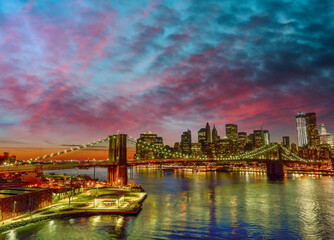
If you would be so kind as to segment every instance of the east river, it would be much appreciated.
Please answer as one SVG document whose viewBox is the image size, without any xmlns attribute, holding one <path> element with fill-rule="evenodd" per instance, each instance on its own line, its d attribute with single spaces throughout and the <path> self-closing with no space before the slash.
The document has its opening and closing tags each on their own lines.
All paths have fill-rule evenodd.
<svg viewBox="0 0 334 240">
<path fill-rule="evenodd" d="M 19 228 L 0 235 L 0 239 L 67 239 L 163 239 L 334 239 L 334 177 L 294 176 L 289 176 L 282 181 L 269 181 L 264 173 L 203 173 L 163 172 L 151 169 L 134 169 L 134 181 L 139 184 L 147 191 L 148 195 L 138 216 L 97 216 L 85 218 L 72 218 L 60 220 L 52 220 Z M 93 170 L 73 170 L 64 171 L 69 174 L 82 174 L 93 175 Z M 96 168 L 96 177 L 106 179 L 106 169 Z"/>
</svg>

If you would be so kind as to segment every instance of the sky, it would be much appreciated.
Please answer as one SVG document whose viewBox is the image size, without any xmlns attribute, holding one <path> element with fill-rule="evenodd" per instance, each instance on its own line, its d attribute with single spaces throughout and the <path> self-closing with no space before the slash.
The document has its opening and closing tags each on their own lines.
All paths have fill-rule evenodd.
<svg viewBox="0 0 334 240">
<path fill-rule="evenodd" d="M 334 2 L 330 0 L 294 0 L 202 1 L 182 1 L 60 0 L 26 1 L 12 0 L 0 2 L 0 152 L 9 151 L 20 159 L 34 157 L 60 149 L 67 145 L 87 143 L 120 132 L 138 138 L 140 133 L 151 131 L 163 137 L 166 144 L 172 144 L 180 139 L 182 132 L 188 129 L 192 130 L 193 141 L 197 140 L 197 131 L 208 122 L 215 125 L 221 137 L 225 136 L 225 123 L 238 123 L 238 130 L 250 133 L 255 129 L 269 129 L 272 140 L 280 142 L 283 135 L 291 136 L 292 142 L 296 142 L 295 115 L 299 112 L 316 112 L 319 127 L 323 122 L 329 132 L 334 132 Z M 83 152 L 79 157 L 86 157 L 88 153 Z M 95 156 L 106 154 L 104 150 Z M 90 151 L 92 158 L 96 152 Z"/>
</svg>

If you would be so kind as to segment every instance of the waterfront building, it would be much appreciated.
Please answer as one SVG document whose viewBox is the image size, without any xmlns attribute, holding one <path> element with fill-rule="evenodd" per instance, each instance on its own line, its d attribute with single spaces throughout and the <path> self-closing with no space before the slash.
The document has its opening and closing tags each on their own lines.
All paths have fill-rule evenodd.
<svg viewBox="0 0 334 240">
<path fill-rule="evenodd" d="M 15 163 L 16 161 L 16 156 L 14 155 L 10 156 L 8 152 L 4 152 L 4 154 L 2 155 L 0 155 L 0 164 L 4 164 L 7 163 L 5 164 Z"/>
<path fill-rule="evenodd" d="M 191 155 L 191 148 L 192 144 L 191 139 L 191 132 L 188 128 L 188 131 L 184 132 L 183 133 L 181 136 L 181 146 L 182 154 L 186 154 Z"/>
<path fill-rule="evenodd" d="M 206 141 L 207 143 L 211 143 L 211 135 L 210 126 L 208 122 L 207 122 L 206 126 L 205 130 L 206 128 Z"/>
<path fill-rule="evenodd" d="M 155 145 L 153 146 L 163 147 L 163 139 L 162 137 L 158 137 L 157 134 L 153 134 L 152 132 L 146 132 L 142 134 L 140 134 L 140 138 L 137 140 L 136 147 L 136 154 L 135 159 L 140 160 L 147 160 L 159 158 L 164 158 L 163 154 L 155 151 L 154 150 L 151 146 Z M 147 143 L 150 145 L 145 144 L 143 143 Z"/>
<path fill-rule="evenodd" d="M 30 188 L 14 187 L 16 188 L 5 189 L 0 189 L 0 221 L 3 221 L 27 213 L 50 206 L 52 203 L 52 189 Z"/>
<path fill-rule="evenodd" d="M 125 192 L 121 191 L 115 191 L 114 189 L 110 189 L 106 188 L 104 189 L 100 189 L 97 196 L 94 198 L 94 202 L 93 207 L 95 208 L 112 209 L 119 208 L 124 202 L 125 196 Z"/>
<path fill-rule="evenodd" d="M 226 124 L 225 127 L 226 133 L 226 137 L 231 140 L 235 143 L 238 141 L 238 128 L 236 124 Z"/>
<path fill-rule="evenodd" d="M 218 133 L 216 128 L 214 124 L 214 126 L 212 132 L 212 141 L 213 143 L 217 143 L 219 139 Z"/>
<path fill-rule="evenodd" d="M 203 155 L 202 148 L 202 144 L 200 143 L 192 143 L 191 146 L 191 151 L 192 155 L 197 157 Z"/>
<path fill-rule="evenodd" d="M 309 146 L 311 147 L 315 147 L 320 145 L 319 133 L 317 128 L 316 113 L 314 112 L 310 113 L 307 113 L 305 114 L 306 120 L 307 138 L 309 142 L 308 143 Z"/>
<path fill-rule="evenodd" d="M 305 147 L 308 143 L 309 142 L 308 137 L 306 125 L 306 117 L 305 113 L 301 112 L 296 115 L 296 121 L 297 137 L 298 147 Z"/>
<path fill-rule="evenodd" d="M 288 136 L 283 136 L 282 139 L 282 145 L 287 148 L 289 149 L 290 147 L 290 137 Z"/>
</svg>

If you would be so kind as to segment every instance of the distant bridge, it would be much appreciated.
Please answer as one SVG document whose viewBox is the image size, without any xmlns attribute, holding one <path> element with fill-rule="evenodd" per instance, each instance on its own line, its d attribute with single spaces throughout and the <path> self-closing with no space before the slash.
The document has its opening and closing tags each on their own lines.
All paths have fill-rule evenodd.
<svg viewBox="0 0 334 240">
<path fill-rule="evenodd" d="M 158 153 L 164 158 L 162 159 L 142 160 L 128 162 L 127 157 L 127 143 L 136 144 L 136 139 L 131 138 L 124 134 L 116 134 L 103 139 L 54 153 L 30 159 L 27 163 L 32 163 L 69 153 L 83 149 L 105 142 L 109 142 L 109 153 L 107 161 L 80 162 L 64 163 L 59 163 L 55 162 L 51 164 L 25 165 L 1 166 L 0 173 L 6 173 L 53 170 L 68 169 L 77 167 L 82 168 L 94 167 L 95 166 L 108 168 L 108 182 L 112 183 L 116 182 L 127 185 L 127 167 L 130 166 L 154 164 L 161 164 L 176 163 L 180 164 L 199 163 L 233 164 L 255 162 L 267 164 L 267 170 L 268 176 L 277 177 L 283 175 L 283 163 L 295 163 L 306 164 L 308 163 L 317 164 L 309 160 L 304 159 L 279 144 L 275 144 L 265 145 L 259 148 L 241 154 L 225 157 L 216 155 L 211 158 L 207 157 L 183 154 L 179 152 L 173 152 L 165 147 L 143 142 L 140 143 L 142 148 Z"/>
</svg>

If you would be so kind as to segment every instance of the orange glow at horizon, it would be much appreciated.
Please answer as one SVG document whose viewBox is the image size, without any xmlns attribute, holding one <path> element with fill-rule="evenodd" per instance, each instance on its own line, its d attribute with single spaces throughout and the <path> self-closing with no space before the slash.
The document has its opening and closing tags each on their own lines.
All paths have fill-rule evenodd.
<svg viewBox="0 0 334 240">
<path fill-rule="evenodd" d="M 9 156 L 15 155 L 17 160 L 28 160 L 32 158 L 41 157 L 45 155 L 48 155 L 52 153 L 57 153 L 58 151 L 62 151 L 65 149 L 59 148 L 14 148 L 9 147 L 5 148 L 0 148 L 0 156 L 5 152 L 9 152 Z M 88 160 L 86 159 L 106 160 L 108 157 L 108 149 L 83 149 L 77 151 L 59 155 L 54 156 L 50 158 L 45 159 L 46 161 L 51 160 Z M 135 149 L 129 148 L 127 151 L 127 159 L 134 159 Z"/>
</svg>

